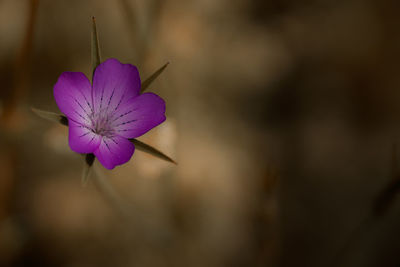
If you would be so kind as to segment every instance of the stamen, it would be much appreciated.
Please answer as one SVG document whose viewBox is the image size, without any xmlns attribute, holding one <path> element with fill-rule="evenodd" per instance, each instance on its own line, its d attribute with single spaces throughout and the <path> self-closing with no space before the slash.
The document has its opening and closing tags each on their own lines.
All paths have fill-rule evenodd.
<svg viewBox="0 0 400 267">
<path fill-rule="evenodd" d="M 105 137 L 109 137 L 113 135 L 114 131 L 113 127 L 111 127 L 110 122 L 111 117 L 109 113 L 105 111 L 107 110 L 106 109 L 102 109 L 97 112 L 93 113 L 90 115 L 91 125 L 92 131 L 97 134 Z"/>
</svg>

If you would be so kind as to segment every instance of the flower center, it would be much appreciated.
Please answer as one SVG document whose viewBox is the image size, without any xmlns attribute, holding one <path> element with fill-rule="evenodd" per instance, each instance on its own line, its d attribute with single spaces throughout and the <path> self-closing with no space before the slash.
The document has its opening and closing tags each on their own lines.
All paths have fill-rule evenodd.
<svg viewBox="0 0 400 267">
<path fill-rule="evenodd" d="M 91 128 L 93 132 L 99 135 L 103 136 L 110 137 L 114 135 L 114 131 L 112 127 L 111 126 L 112 118 L 105 110 L 101 110 L 101 111 L 93 113 L 92 113 L 90 117 L 91 121 Z"/>
</svg>

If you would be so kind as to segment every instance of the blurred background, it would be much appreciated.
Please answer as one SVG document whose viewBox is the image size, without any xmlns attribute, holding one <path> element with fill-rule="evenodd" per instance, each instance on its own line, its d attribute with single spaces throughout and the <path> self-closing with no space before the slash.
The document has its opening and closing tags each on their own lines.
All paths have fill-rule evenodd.
<svg viewBox="0 0 400 267">
<path fill-rule="evenodd" d="M 400 186 L 397 145 L 400 140 L 400 34 L 399 3 L 392 0 L 306 0 L 235 0 L 113 0 L 0 0 L 0 266 L 178 266 L 236 266 L 400 266 L 400 200 L 396 199 Z M 143 80 L 168 61 L 172 63 L 149 89 L 164 98 L 167 104 L 167 121 L 139 139 L 163 151 L 178 162 L 177 167 L 138 150 L 127 164 L 108 171 L 95 163 L 113 189 L 130 216 L 123 216 L 115 203 L 92 183 L 82 188 L 83 157 L 68 149 L 68 128 L 38 118 L 31 112 L 30 107 L 59 112 L 53 97 L 53 86 L 63 71 L 81 71 L 89 77 L 91 69 L 90 49 L 91 17 L 95 15 L 103 60 L 112 57 L 137 66 Z"/>
</svg>

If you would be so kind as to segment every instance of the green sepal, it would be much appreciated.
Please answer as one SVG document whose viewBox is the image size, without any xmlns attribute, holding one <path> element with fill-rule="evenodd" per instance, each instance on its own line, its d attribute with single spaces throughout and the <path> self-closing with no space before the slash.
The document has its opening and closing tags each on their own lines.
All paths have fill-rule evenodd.
<svg viewBox="0 0 400 267">
<path fill-rule="evenodd" d="M 165 64 L 160 68 L 156 71 L 149 77 L 143 82 L 141 84 L 141 91 L 139 92 L 143 93 L 149 86 L 164 70 L 169 64 L 169 62 L 168 62 Z"/>
<path fill-rule="evenodd" d="M 155 148 L 151 146 L 136 139 L 128 139 L 136 146 L 134 147 L 143 152 L 144 152 L 148 153 L 154 156 L 169 162 L 173 163 L 177 165 L 177 162 L 176 162 L 168 156 L 163 153 Z"/>
<path fill-rule="evenodd" d="M 91 169 L 95 160 L 95 158 L 94 154 L 85 154 L 85 161 L 81 179 L 83 187 L 84 186 L 86 186 L 87 182 L 88 182 L 91 171 Z"/>
<path fill-rule="evenodd" d="M 31 108 L 32 111 L 37 115 L 42 118 L 53 122 L 60 123 L 63 125 L 68 126 L 68 121 L 67 117 L 61 114 L 56 113 L 47 111 L 40 110 L 35 108 Z"/>
<path fill-rule="evenodd" d="M 95 70 L 97 67 L 97 66 L 101 64 L 101 58 L 97 30 L 95 17 L 92 17 L 92 24 L 91 43 L 91 52 L 92 72 L 92 82 Z"/>
</svg>

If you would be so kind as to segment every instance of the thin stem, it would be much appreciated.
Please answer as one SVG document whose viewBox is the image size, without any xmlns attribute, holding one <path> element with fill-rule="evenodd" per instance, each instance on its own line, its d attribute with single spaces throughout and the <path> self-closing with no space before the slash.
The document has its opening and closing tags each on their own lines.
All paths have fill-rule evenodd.
<svg viewBox="0 0 400 267">
<path fill-rule="evenodd" d="M 92 25 L 91 44 L 91 50 L 92 56 L 91 55 L 92 64 L 92 80 L 93 82 L 93 77 L 95 70 L 97 67 L 97 66 L 101 64 L 101 57 L 99 43 L 95 17 L 92 17 Z"/>
<path fill-rule="evenodd" d="M 118 211 L 122 216 L 126 218 L 130 218 L 132 216 L 131 215 L 124 201 L 123 200 L 108 181 L 108 179 L 104 174 L 97 166 L 93 166 L 95 175 L 93 179 L 92 179 L 94 183 L 98 189 L 110 202 Z"/>
</svg>

